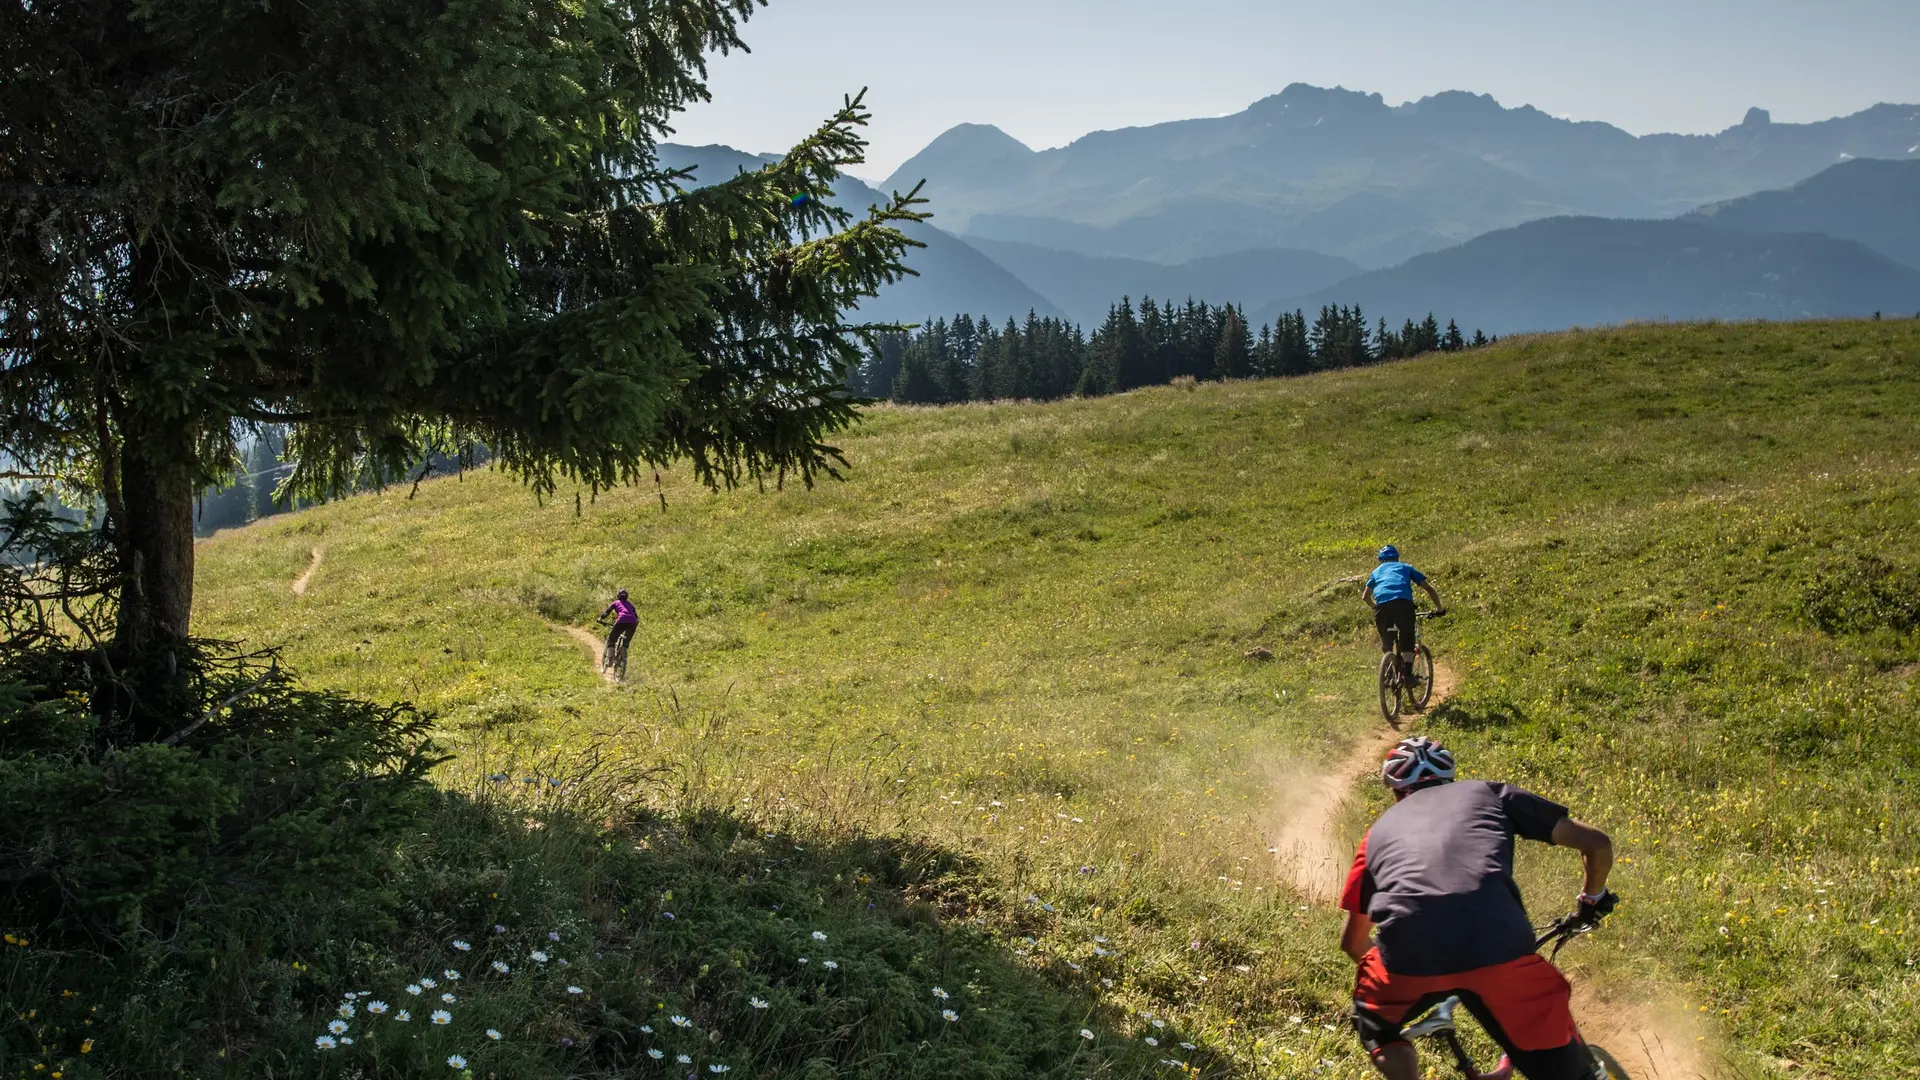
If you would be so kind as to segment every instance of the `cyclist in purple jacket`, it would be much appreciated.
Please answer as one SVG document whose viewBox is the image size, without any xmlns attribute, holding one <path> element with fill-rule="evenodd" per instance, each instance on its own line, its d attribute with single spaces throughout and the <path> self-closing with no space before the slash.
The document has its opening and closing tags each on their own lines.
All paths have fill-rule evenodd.
<svg viewBox="0 0 1920 1080">
<path fill-rule="evenodd" d="M 614 623 L 607 642 L 608 655 L 612 655 L 616 650 L 617 645 L 630 642 L 637 628 L 638 620 L 637 610 L 629 599 L 628 590 L 620 589 L 616 598 L 603 612 L 598 621 L 604 623 L 610 614 L 614 616 Z"/>
</svg>

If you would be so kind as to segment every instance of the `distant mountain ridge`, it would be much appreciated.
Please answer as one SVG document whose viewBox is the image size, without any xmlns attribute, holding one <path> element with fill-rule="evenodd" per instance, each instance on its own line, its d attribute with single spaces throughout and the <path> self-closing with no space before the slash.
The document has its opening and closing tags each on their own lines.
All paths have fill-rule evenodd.
<svg viewBox="0 0 1920 1080">
<path fill-rule="evenodd" d="M 1249 316 L 1256 324 L 1297 308 L 1312 314 L 1325 304 L 1361 306 L 1368 318 L 1384 317 L 1392 326 L 1434 310 L 1455 314 L 1464 328 L 1502 334 L 1662 319 L 1779 320 L 1920 312 L 1920 273 L 1854 241 L 1814 233 L 1765 233 L 1718 227 L 1694 219 L 1641 220 L 1559 217 L 1494 232 L 1445 251 L 1419 256 L 1400 266 L 1361 275 L 1325 289 L 1267 305 Z"/>
<path fill-rule="evenodd" d="M 1070 318 L 1088 327 L 1099 325 L 1112 305 L 1127 296 L 1137 303 L 1143 296 L 1178 301 L 1193 298 L 1215 304 L 1258 305 L 1275 296 L 1307 292 L 1362 273 L 1359 266 L 1348 260 L 1309 251 L 1286 249 L 1256 249 L 1171 265 L 1129 258 L 1088 256 L 1029 244 L 976 238 L 972 245 L 1065 310 Z"/>
<path fill-rule="evenodd" d="M 1858 160 L 1845 162 L 1784 190 L 1762 192 L 1696 210 L 1687 219 L 1722 227 L 1765 232 L 1815 232 L 1858 242 L 1896 261 L 1920 270 L 1920 161 Z"/>
<path fill-rule="evenodd" d="M 961 311 L 1000 319 L 1023 316 L 1030 310 L 1049 317 L 1063 314 L 1054 303 L 962 240 L 927 222 L 905 225 L 903 232 L 927 246 L 909 252 L 905 262 L 918 273 L 894 284 L 860 307 L 860 318 L 876 322 L 916 323 L 933 316 L 948 316 Z M 779 160 L 778 155 L 752 154 L 721 145 L 694 146 L 666 143 L 658 147 L 658 163 L 669 169 L 695 168 L 694 186 L 721 182 L 744 170 L 753 170 Z M 851 176 L 842 175 L 835 185 L 836 203 L 856 211 L 888 201 L 885 195 Z"/>
<path fill-rule="evenodd" d="M 1376 267 L 1499 229 L 1551 216 L 1666 217 L 1753 192 L 1793 184 L 1849 157 L 1920 161 L 1920 106 L 1880 105 L 1848 117 L 1806 124 L 1775 124 L 1763 109 L 1717 135 L 1633 135 L 1607 124 L 1558 119 L 1529 106 L 1507 109 L 1488 96 L 1451 91 L 1392 107 L 1378 95 L 1295 84 L 1235 115 L 1092 133 L 1063 148 L 1036 152 L 989 125 L 969 125 L 946 132 L 894 173 L 885 186 L 904 187 L 924 178 L 947 226 L 965 236 L 1028 242 L 1090 254 L 1176 262 L 1253 247 L 1306 247 Z"/>
</svg>

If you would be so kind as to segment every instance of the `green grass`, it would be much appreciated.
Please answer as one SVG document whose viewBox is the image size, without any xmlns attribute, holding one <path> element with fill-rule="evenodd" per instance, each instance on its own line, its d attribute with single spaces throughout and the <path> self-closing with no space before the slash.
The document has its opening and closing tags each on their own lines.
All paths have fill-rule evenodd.
<svg viewBox="0 0 1920 1080">
<path fill-rule="evenodd" d="M 1476 776 L 1517 779 L 1615 833 L 1626 905 L 1610 929 L 1564 955 L 1578 976 L 1696 1015 L 1729 1069 L 1760 1076 L 1791 1060 L 1798 1075 L 1920 1075 L 1914 1032 L 1920 731 L 1913 627 L 1872 601 L 1830 632 L 1815 624 L 1820 598 L 1880 575 L 1913 580 L 1920 509 L 1920 331 L 1911 323 L 1651 327 L 1510 341 L 1488 351 L 1294 380 L 1149 390 L 1093 401 L 877 410 L 843 444 L 854 466 L 845 484 L 707 496 L 687 480 L 541 507 L 513 481 L 485 472 L 352 499 L 219 536 L 200 546 L 199 631 L 274 646 L 312 683 L 435 710 L 455 751 L 445 783 L 484 791 L 494 761 L 603 759 L 665 770 L 625 795 L 660 813 L 774 829 L 837 850 L 904 844 L 940 857 L 891 878 L 825 860 L 807 872 L 873 877 L 875 894 L 962 934 L 1057 1019 L 1083 1000 L 1107 1041 L 1150 1033 L 1144 1013 L 1171 1021 L 1199 1050 L 1174 1054 L 1216 1074 L 1367 1076 L 1339 1016 L 1350 967 L 1334 948 L 1335 915 L 1298 898 L 1266 850 L 1291 789 L 1377 726 L 1368 624 L 1349 581 L 1389 539 L 1432 576 L 1456 611 L 1430 638 L 1461 684 L 1430 724 Z M 643 615 L 626 688 L 605 686 L 556 624 L 586 625 L 618 586 L 630 587 Z M 1577 884 L 1569 855 L 1535 850 L 1522 863 L 1538 917 L 1558 914 Z M 744 932 L 661 945 L 690 965 L 709 948 L 754 957 L 773 944 Z M 743 897 L 724 888 L 705 897 L 714 921 L 742 918 Z M 288 590 L 317 546 L 326 557 L 304 598 Z M 878 946 L 859 983 L 872 992 L 891 972 Z M 1052 1045 L 1081 1041 L 1061 1018 Z M 823 1059 L 857 1073 L 844 1047 Z"/>
</svg>

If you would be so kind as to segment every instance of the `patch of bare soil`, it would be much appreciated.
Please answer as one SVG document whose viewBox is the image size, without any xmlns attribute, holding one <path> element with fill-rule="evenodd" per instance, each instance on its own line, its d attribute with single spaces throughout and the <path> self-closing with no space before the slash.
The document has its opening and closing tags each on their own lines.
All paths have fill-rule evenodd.
<svg viewBox="0 0 1920 1080">
<path fill-rule="evenodd" d="M 291 583 L 291 591 L 297 595 L 306 595 L 314 575 L 322 564 L 325 552 L 323 548 L 317 547 L 311 550 L 309 566 Z"/>
<path fill-rule="evenodd" d="M 605 646 L 605 642 L 593 632 L 581 627 L 562 626 L 563 631 L 586 649 L 590 665 L 607 682 L 618 682 L 614 674 L 601 669 Z"/>
<path fill-rule="evenodd" d="M 1405 734 L 1405 729 L 1382 725 L 1378 732 L 1360 739 L 1343 759 L 1324 772 L 1310 772 L 1280 777 L 1270 819 L 1277 823 L 1271 845 L 1299 889 L 1309 897 L 1330 902 L 1337 898 L 1353 855 L 1338 839 L 1334 825 L 1356 779 L 1377 769 L 1387 753 Z M 1436 666 L 1434 691 L 1427 709 L 1439 707 L 1452 693 L 1456 681 L 1447 667 Z"/>
<path fill-rule="evenodd" d="M 1590 980 L 1575 983 L 1573 1011 L 1586 1042 L 1610 1052 L 1632 1080 L 1709 1080 L 1717 1074 L 1709 1064 L 1704 1031 L 1692 1011 L 1671 1002 L 1634 999 L 1617 991 L 1596 989 Z"/>
</svg>

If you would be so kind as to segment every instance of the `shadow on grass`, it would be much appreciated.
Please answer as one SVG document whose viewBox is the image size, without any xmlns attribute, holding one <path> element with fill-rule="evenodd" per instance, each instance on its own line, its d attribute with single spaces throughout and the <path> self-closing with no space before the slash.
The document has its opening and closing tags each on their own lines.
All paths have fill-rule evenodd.
<svg viewBox="0 0 1920 1080">
<path fill-rule="evenodd" d="M 1528 720 L 1526 713 L 1511 701 L 1455 698 L 1443 702 L 1432 710 L 1428 721 L 1434 726 L 1452 728 L 1465 731 L 1478 731 L 1502 729 L 1525 725 Z"/>
</svg>

